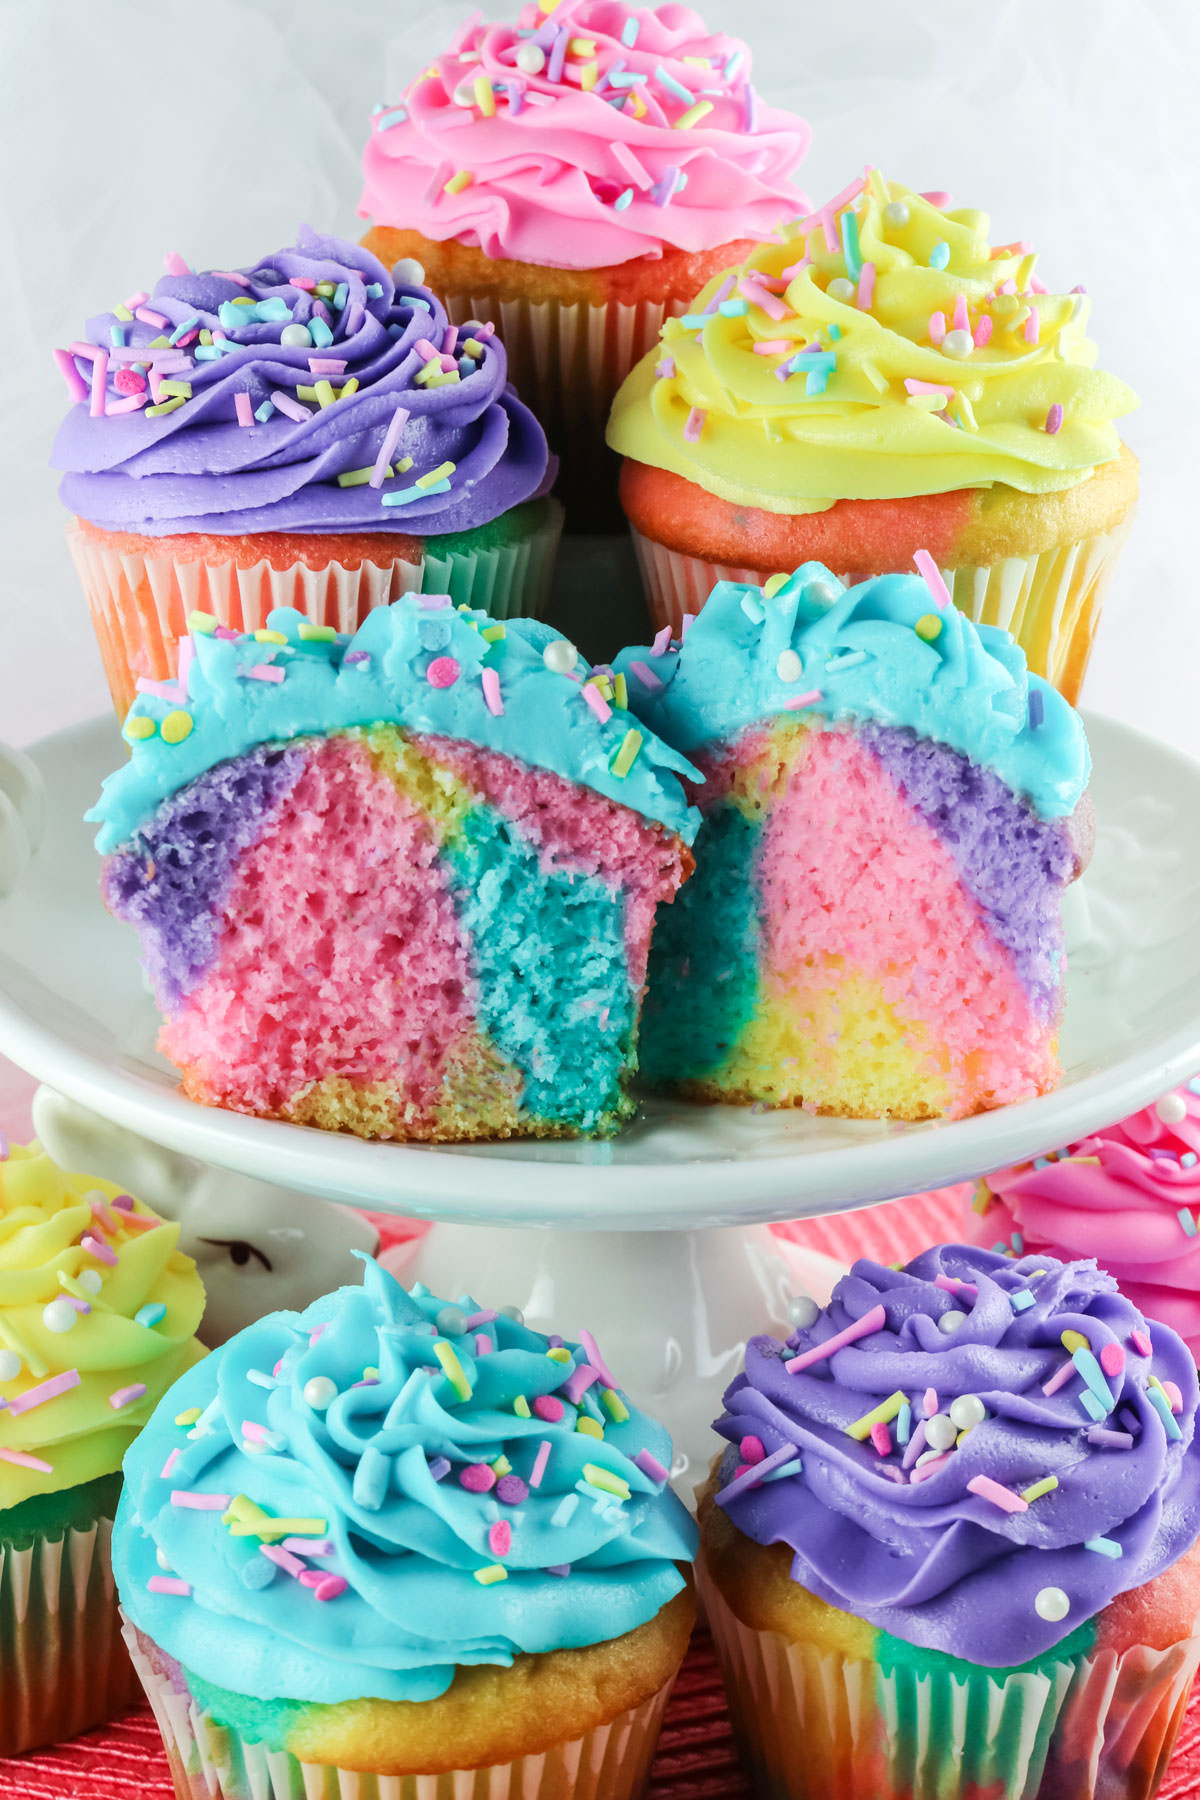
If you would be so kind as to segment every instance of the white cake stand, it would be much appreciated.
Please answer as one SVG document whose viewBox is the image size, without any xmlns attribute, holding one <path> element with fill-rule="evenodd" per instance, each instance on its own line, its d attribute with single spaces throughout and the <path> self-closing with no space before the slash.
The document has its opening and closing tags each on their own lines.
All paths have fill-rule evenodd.
<svg viewBox="0 0 1200 1800">
<path fill-rule="evenodd" d="M 824 1296 L 836 1271 L 823 1258 L 786 1261 L 766 1221 L 825 1214 L 952 1182 L 1052 1148 L 1140 1107 L 1200 1067 L 1200 765 L 1120 724 L 1089 717 L 1098 836 L 1094 861 L 1071 901 L 1067 1014 L 1060 1046 L 1065 1078 L 1056 1094 L 958 1123 L 905 1126 L 651 1103 L 637 1123 L 612 1143 L 522 1143 L 441 1150 L 365 1142 L 199 1107 L 179 1095 L 171 1069 L 153 1051 L 157 1016 L 140 980 L 135 933 L 107 917 L 98 899 L 92 833 L 81 817 L 123 749 L 114 722 L 104 719 L 44 741 L 31 753 L 47 787 L 46 839 L 0 904 L 0 1052 L 90 1111 L 171 1150 L 292 1190 L 436 1221 L 405 1261 L 404 1274 L 442 1293 L 522 1306 L 533 1324 L 567 1333 L 590 1326 L 637 1398 L 673 1429 L 679 1475 L 705 1467 L 712 1443 L 708 1428 L 749 1333 L 780 1326 L 798 1288 Z"/>
</svg>

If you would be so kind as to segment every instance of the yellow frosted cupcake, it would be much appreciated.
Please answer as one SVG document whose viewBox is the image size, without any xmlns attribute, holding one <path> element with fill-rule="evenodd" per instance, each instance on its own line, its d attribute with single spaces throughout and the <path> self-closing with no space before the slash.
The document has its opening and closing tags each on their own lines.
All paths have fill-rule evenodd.
<svg viewBox="0 0 1200 1800">
<path fill-rule="evenodd" d="M 819 560 L 847 581 L 910 569 L 922 550 L 972 620 L 1008 629 L 1025 650 L 1030 667 L 1076 701 L 1092 645 L 1105 586 L 1137 494 L 1137 460 L 1120 442 L 1114 421 L 1137 405 L 1125 384 L 1093 367 L 1097 350 L 1085 335 L 1089 303 L 1083 290 L 1051 295 L 1037 278 L 1030 244 L 989 245 L 986 215 L 886 181 L 874 169 L 824 207 L 705 286 L 688 315 L 665 322 L 658 348 L 640 362 L 616 396 L 608 440 L 624 457 L 622 499 L 636 542 L 656 624 L 678 629 L 721 579 L 751 582 Z"/>
</svg>

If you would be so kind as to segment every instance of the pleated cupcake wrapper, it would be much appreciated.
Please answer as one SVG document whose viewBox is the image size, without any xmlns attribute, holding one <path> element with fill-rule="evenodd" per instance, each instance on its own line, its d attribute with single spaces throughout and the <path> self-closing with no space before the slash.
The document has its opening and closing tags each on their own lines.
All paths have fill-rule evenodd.
<svg viewBox="0 0 1200 1800">
<path fill-rule="evenodd" d="M 759 1800 L 1016 1800 L 1151 1800 L 1165 1772 L 1200 1657 L 1200 1638 L 1190 1637 L 1166 1652 L 1144 1647 L 1063 1660 L 1045 1674 L 1014 1674 L 1001 1679 L 984 1669 L 918 1672 L 904 1666 L 889 1672 L 873 1663 L 748 1627 L 737 1618 L 710 1579 L 705 1579 L 705 1601 L 740 1747 L 753 1776 Z"/>
<path fill-rule="evenodd" d="M 1027 557 L 1010 557 L 988 566 L 943 567 L 941 572 L 956 606 L 975 622 L 993 625 L 1009 631 L 1025 651 L 1031 670 L 1046 677 L 1073 705 L 1077 702 L 1091 652 L 1106 589 L 1133 519 L 1129 513 L 1112 531 Z M 760 585 L 771 572 L 712 563 L 665 547 L 631 528 L 655 630 L 667 625 L 678 636 L 685 613 L 698 613 L 716 583 L 723 580 Z M 844 581 L 862 580 L 861 572 L 837 570 Z"/>
<path fill-rule="evenodd" d="M 43 1538 L 28 1548 L 0 1547 L 0 1757 L 70 1738 L 107 1720 L 138 1702 L 138 1685 L 122 1645 L 110 1559 L 111 1521 L 103 1517 L 87 1530 L 70 1530 L 60 1539 Z"/>
<path fill-rule="evenodd" d="M 507 354 L 509 378 L 540 422 L 561 462 L 556 490 L 563 499 L 573 528 L 597 531 L 621 529 L 623 519 L 617 495 L 620 461 L 605 445 L 605 431 L 612 402 L 621 383 L 639 360 L 657 345 L 664 318 L 682 315 L 687 309 L 686 300 L 594 303 L 500 298 L 498 293 L 475 289 L 469 293 L 442 293 L 448 314 L 455 324 L 494 322 Z"/>
<path fill-rule="evenodd" d="M 544 526 L 508 544 L 471 551 L 438 551 L 435 538 L 428 540 L 422 561 L 414 563 L 397 558 L 387 566 L 366 562 L 353 570 L 334 560 L 319 570 L 302 565 L 276 570 L 265 560 L 241 569 L 232 561 L 176 560 L 165 539 L 162 554 L 127 552 L 71 523 L 67 541 L 88 602 L 114 704 L 122 721 L 135 695 L 137 677 L 166 680 L 175 674 L 177 645 L 191 611 L 205 611 L 233 630 L 250 632 L 263 628 L 273 607 L 295 607 L 312 623 L 352 634 L 373 610 L 411 592 L 449 592 L 455 603 L 483 608 L 497 618 L 545 615 L 563 515 L 554 503 Z"/>
<path fill-rule="evenodd" d="M 606 1724 L 547 1751 L 489 1767 L 436 1774 L 384 1775 L 304 1762 L 289 1753 L 248 1742 L 201 1711 L 189 1691 L 178 1686 L 152 1664 L 139 1632 L 126 1621 L 124 1638 L 162 1733 L 178 1800 L 639 1800 L 645 1791 L 673 1679 L 654 1696 Z"/>
</svg>

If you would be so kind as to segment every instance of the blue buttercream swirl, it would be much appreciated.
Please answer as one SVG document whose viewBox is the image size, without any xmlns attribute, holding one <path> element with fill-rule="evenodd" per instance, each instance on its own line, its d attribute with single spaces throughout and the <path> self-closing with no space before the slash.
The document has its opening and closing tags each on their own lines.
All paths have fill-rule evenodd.
<svg viewBox="0 0 1200 1800">
<path fill-rule="evenodd" d="M 171 1389 L 129 1451 L 112 1555 L 123 1607 L 134 1624 L 199 1678 L 269 1700 L 431 1699 L 447 1690 L 458 1666 L 511 1663 L 518 1655 L 610 1641 L 649 1621 L 685 1584 L 677 1564 L 693 1557 L 697 1538 L 691 1517 L 657 1472 L 671 1464 L 670 1436 L 606 1385 L 607 1368 L 571 1403 L 589 1355 L 503 1315 L 484 1314 L 467 1295 L 453 1308 L 418 1284 L 409 1292 L 376 1263 L 366 1258 L 365 1284 L 328 1294 L 302 1313 L 272 1313 L 208 1356 Z M 261 1513 L 293 1521 L 285 1554 L 346 1583 L 328 1598 L 264 1555 Z M 462 1484 L 462 1474 L 500 1463 L 501 1477 L 486 1493 Z M 556 1423 L 535 1410 L 545 1396 L 563 1409 Z M 584 1415 L 603 1425 L 602 1437 L 576 1429 Z"/>
<path fill-rule="evenodd" d="M 100 799 L 86 817 L 101 824 L 96 847 L 105 855 L 129 840 L 162 802 L 216 764 L 241 755 L 258 745 L 381 723 L 468 742 L 560 774 L 661 823 L 690 842 L 699 824 L 677 776 L 699 777 L 689 763 L 618 707 L 594 710 L 582 693 L 590 667 L 551 627 L 523 617 L 498 624 L 480 610 L 455 610 L 447 596 L 408 596 L 372 612 L 353 636 L 313 637 L 311 624 L 294 608 L 270 613 L 266 637 L 193 630 L 185 682 L 155 684 L 136 699 L 124 726 L 131 760 L 104 782 Z M 625 774 L 614 773 L 631 730 L 641 739 Z M 263 668 L 282 673 L 282 680 L 263 677 Z M 484 688 L 489 669 L 497 680 Z"/>
<path fill-rule="evenodd" d="M 787 712 L 802 698 L 801 711 L 832 722 L 859 719 L 912 730 L 992 769 L 1047 819 L 1071 815 L 1087 786 L 1091 758 L 1079 715 L 1044 679 L 1029 671 L 1022 648 L 1003 629 L 975 624 L 951 605 L 939 611 L 925 580 L 914 574 L 886 574 L 847 588 L 820 563 L 805 563 L 770 597 L 763 588 L 734 582 L 719 582 L 680 644 L 623 650 L 614 666 L 627 677 L 630 707 L 672 746 L 688 755 Z"/>
</svg>

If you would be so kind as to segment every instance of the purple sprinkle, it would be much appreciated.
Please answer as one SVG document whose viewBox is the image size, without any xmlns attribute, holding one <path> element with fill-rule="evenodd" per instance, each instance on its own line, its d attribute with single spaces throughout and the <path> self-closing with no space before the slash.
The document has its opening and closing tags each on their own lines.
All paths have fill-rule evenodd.
<svg viewBox="0 0 1200 1800">
<path fill-rule="evenodd" d="M 544 1572 L 550 1575 L 561 1577 L 569 1576 L 571 1569 L 571 1564 L 547 1566 Z"/>
<path fill-rule="evenodd" d="M 669 1472 L 648 1449 L 642 1449 L 632 1460 L 637 1467 L 652 1480 L 664 1485 L 669 1479 Z"/>
<path fill-rule="evenodd" d="M 1130 1407 L 1124 1407 L 1118 1416 L 1122 1425 L 1136 1438 L 1141 1433 L 1142 1425 L 1140 1420 Z"/>
<path fill-rule="evenodd" d="M 787 1444 L 752 1466 L 716 1494 L 717 1504 L 724 1506 L 748 1490 L 757 1486 L 775 1469 L 796 1457 L 796 1447 L 791 1444 Z"/>
<path fill-rule="evenodd" d="M 548 1348 L 559 1348 L 564 1347 L 564 1341 L 562 1337 L 554 1335 L 550 1335 L 547 1339 Z"/>
<path fill-rule="evenodd" d="M 510 1474 L 500 1478 L 495 1489 L 497 1499 L 504 1504 L 514 1506 L 523 1504 L 528 1497 L 529 1491 L 527 1484 L 518 1476 Z"/>
<path fill-rule="evenodd" d="M 346 665 L 370 663 L 370 653 L 359 650 L 348 652 L 343 659 Z"/>
<path fill-rule="evenodd" d="M 1097 1425 L 1089 1429 L 1085 1434 L 1089 1442 L 1095 1445 L 1110 1447 L 1116 1449 L 1131 1449 L 1134 1441 L 1133 1436 L 1128 1433 L 1116 1431 Z"/>
<path fill-rule="evenodd" d="M 428 1465 L 429 1473 L 434 1481 L 442 1481 L 450 1471 L 451 1467 L 450 1460 L 443 1456 L 439 1456 Z"/>
<path fill-rule="evenodd" d="M 553 46 L 550 53 L 546 69 L 547 80 L 552 84 L 561 83 L 568 42 L 568 32 L 565 26 L 559 26 L 557 30 Z"/>
<path fill-rule="evenodd" d="M 758 122 L 757 105 L 757 96 L 751 83 L 747 81 L 745 89 L 743 123 L 743 129 L 748 134 L 752 134 L 756 131 Z"/>
</svg>

